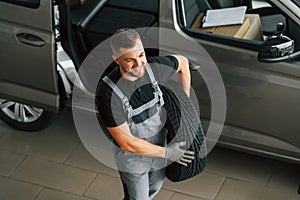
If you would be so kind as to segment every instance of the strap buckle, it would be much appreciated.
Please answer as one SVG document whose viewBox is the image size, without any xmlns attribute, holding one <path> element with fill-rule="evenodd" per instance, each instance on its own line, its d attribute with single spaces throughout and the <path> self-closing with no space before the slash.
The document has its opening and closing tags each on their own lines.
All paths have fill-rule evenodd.
<svg viewBox="0 0 300 200">
<path fill-rule="evenodd" d="M 125 96 L 123 96 L 121 100 L 122 100 L 122 102 L 126 109 L 127 110 L 130 106 L 128 98 Z"/>
<path fill-rule="evenodd" d="M 152 87 L 154 90 L 154 92 L 158 92 L 159 90 L 158 86 L 158 82 L 156 80 L 152 82 Z"/>
</svg>

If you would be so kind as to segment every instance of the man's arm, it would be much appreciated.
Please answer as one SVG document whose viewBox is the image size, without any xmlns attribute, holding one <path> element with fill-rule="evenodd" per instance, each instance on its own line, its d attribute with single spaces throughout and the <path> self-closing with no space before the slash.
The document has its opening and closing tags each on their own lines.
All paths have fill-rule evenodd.
<svg viewBox="0 0 300 200">
<path fill-rule="evenodd" d="M 127 151 L 138 154 L 144 156 L 154 157 L 165 158 L 173 162 L 176 162 L 184 166 L 186 166 L 194 160 L 194 152 L 192 151 L 181 149 L 181 146 L 185 146 L 185 142 L 174 143 L 167 147 L 167 148 L 150 143 L 142 139 L 133 136 L 130 132 L 128 124 L 126 122 L 121 125 L 116 127 L 107 128 L 113 137 L 117 142 L 122 150 Z"/>
<path fill-rule="evenodd" d="M 128 126 L 127 122 L 126 122 L 121 125 L 116 127 L 111 127 L 107 128 L 110 133 L 112 136 L 116 141 L 122 150 L 132 152 L 140 155 L 152 157 L 156 157 L 165 158 L 166 154 L 166 148 L 156 145 L 150 143 L 145 140 L 139 138 L 132 135 Z"/>
<path fill-rule="evenodd" d="M 187 95 L 188 96 L 190 96 L 191 78 L 189 67 L 189 62 L 187 58 L 183 56 L 179 55 L 173 55 L 178 61 L 179 65 L 177 71 L 177 72 L 180 76 L 179 75 L 179 80 L 183 88 L 183 89 Z"/>
</svg>

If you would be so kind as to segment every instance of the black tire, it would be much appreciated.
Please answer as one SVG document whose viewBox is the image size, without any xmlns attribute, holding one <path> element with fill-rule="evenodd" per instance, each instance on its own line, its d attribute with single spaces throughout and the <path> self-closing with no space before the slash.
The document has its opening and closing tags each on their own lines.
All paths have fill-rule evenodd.
<svg viewBox="0 0 300 200">
<path fill-rule="evenodd" d="M 53 121 L 57 118 L 58 114 L 50 112 L 31 106 L 7 100 L 1 99 L 0 100 L 0 119 L 12 127 L 19 130 L 26 131 L 35 131 L 43 129 L 47 127 L 52 124 Z"/>
<path fill-rule="evenodd" d="M 168 134 L 167 139 L 169 144 L 177 142 L 186 141 L 186 145 L 185 149 L 187 149 L 195 152 L 195 159 L 186 167 L 183 166 L 177 163 L 172 163 L 167 166 L 166 171 L 166 177 L 170 180 L 174 182 L 182 181 L 192 177 L 202 172 L 206 165 L 206 159 L 207 153 L 206 140 L 199 116 L 193 104 L 190 99 L 186 94 L 178 83 L 174 81 L 169 81 L 166 85 L 161 87 L 162 89 L 163 95 L 165 102 L 164 108 L 166 109 L 167 115 L 166 127 L 168 130 Z"/>
</svg>

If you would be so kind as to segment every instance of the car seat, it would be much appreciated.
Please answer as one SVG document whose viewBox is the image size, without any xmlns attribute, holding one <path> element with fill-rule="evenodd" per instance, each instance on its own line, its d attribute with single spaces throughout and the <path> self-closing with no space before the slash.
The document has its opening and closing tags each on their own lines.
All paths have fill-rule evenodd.
<svg viewBox="0 0 300 200">
<path fill-rule="evenodd" d="M 157 26 L 156 21 L 156 17 L 152 14 L 136 10 L 130 9 L 130 10 L 124 7 L 126 4 L 128 7 L 128 3 L 129 2 L 125 1 L 117 7 L 114 5 L 115 1 L 101 0 L 87 0 L 81 7 L 72 11 L 72 21 L 73 25 L 77 30 L 76 32 L 79 37 L 78 37 L 85 46 L 85 53 L 86 55 L 95 47 L 101 42 L 106 39 L 110 37 L 117 29 L 126 27 L 130 28 L 149 27 L 153 26 Z M 150 1 L 154 4 L 155 4 L 155 1 Z"/>
<path fill-rule="evenodd" d="M 134 10 L 148 13 L 156 15 L 158 18 L 159 10 L 159 0 L 125 0 L 127 1 L 121 0 L 109 0 L 107 5 L 113 7 L 125 9 L 130 10 Z"/>
</svg>

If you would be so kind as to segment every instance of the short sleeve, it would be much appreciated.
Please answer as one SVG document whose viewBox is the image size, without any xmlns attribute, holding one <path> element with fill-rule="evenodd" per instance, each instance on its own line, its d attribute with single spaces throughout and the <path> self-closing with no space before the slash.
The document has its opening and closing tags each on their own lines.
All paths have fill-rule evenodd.
<svg viewBox="0 0 300 200">
<path fill-rule="evenodd" d="M 154 57 L 150 57 L 148 60 L 148 61 L 150 64 L 155 77 L 158 81 L 160 83 L 164 83 L 172 77 L 176 72 L 178 68 L 179 64 L 177 58 L 173 56 L 158 56 Z"/>
<path fill-rule="evenodd" d="M 127 119 L 125 113 L 123 112 L 123 108 L 121 100 L 119 98 L 112 90 L 109 86 L 102 82 L 103 83 L 100 83 L 97 89 L 96 94 L 95 101 L 97 109 L 101 118 L 103 122 L 106 127 L 115 127 L 120 125 L 124 123 Z"/>
</svg>

